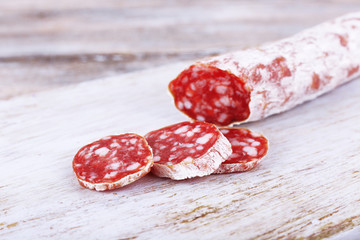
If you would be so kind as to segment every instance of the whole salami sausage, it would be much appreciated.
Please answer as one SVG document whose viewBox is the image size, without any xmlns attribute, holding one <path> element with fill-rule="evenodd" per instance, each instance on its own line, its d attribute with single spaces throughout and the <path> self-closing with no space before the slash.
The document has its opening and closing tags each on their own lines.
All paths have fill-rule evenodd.
<svg viewBox="0 0 360 240">
<path fill-rule="evenodd" d="M 184 122 L 165 127 L 148 133 L 145 137 L 153 151 L 154 157 L 154 164 L 151 171 L 156 175 L 160 177 L 167 177 L 175 180 L 179 180 L 193 177 L 209 175 L 215 171 L 219 166 L 223 162 L 230 156 L 232 152 L 230 143 L 213 124 L 197 121 L 192 122 Z"/>
<path fill-rule="evenodd" d="M 193 119 L 209 122 L 221 126 L 226 126 L 241 122 L 258 120 L 273 114 L 280 113 L 306 101 L 313 99 L 360 75 L 360 12 L 343 16 L 301 32 L 291 37 L 255 48 L 219 56 L 199 61 L 182 72 L 177 78 L 170 82 L 169 89 L 174 98 L 176 107 Z"/>
<path fill-rule="evenodd" d="M 232 153 L 230 157 L 224 162 L 220 166 L 214 173 L 228 173 L 249 171 L 258 165 L 267 153 L 268 149 L 268 140 L 263 136 L 259 134 L 244 128 L 220 128 L 220 130 L 223 134 L 230 142 L 232 146 Z"/>
<path fill-rule="evenodd" d="M 153 162 L 152 152 L 145 139 L 138 135 L 131 133 L 127 133 L 127 134 L 108 136 L 83 147 L 78 151 L 73 160 L 73 169 L 81 186 L 99 191 L 110 190 L 124 186 L 135 181 L 150 172 Z"/>
</svg>

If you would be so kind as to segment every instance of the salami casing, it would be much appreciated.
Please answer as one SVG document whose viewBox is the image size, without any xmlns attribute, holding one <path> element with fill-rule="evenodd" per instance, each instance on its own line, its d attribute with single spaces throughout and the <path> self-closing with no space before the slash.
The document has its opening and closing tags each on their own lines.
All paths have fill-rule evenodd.
<svg viewBox="0 0 360 240">
<path fill-rule="evenodd" d="M 167 177 L 175 180 L 179 180 L 193 177 L 209 175 L 215 171 L 220 165 L 224 161 L 230 156 L 232 152 L 230 143 L 213 124 L 196 121 L 192 122 L 182 122 L 153 131 L 144 136 L 153 150 L 154 158 L 154 165 L 151 172 L 160 177 Z"/>
<path fill-rule="evenodd" d="M 81 186 L 99 191 L 110 190 L 124 186 L 135 181 L 148 173 L 153 165 L 153 159 L 152 152 L 145 139 L 138 135 L 131 133 L 127 133 L 127 134 L 108 136 L 83 147 L 78 151 L 73 160 L 73 169 Z"/>
<path fill-rule="evenodd" d="M 230 142 L 232 146 L 232 153 L 230 157 L 224 162 L 220 166 L 214 173 L 228 173 L 249 171 L 258 165 L 267 153 L 268 149 L 268 140 L 263 136 L 259 134 L 244 128 L 220 128 L 220 130 L 223 134 Z"/>
<path fill-rule="evenodd" d="M 360 12 L 343 16 L 306 30 L 288 38 L 256 48 L 231 53 L 199 61 L 182 72 L 177 78 L 170 82 L 169 89 L 174 98 L 176 107 L 193 119 L 209 122 L 221 126 L 226 126 L 241 122 L 258 120 L 273 114 L 280 113 L 306 101 L 313 99 L 360 75 L 359 69 L 360 65 Z"/>
</svg>

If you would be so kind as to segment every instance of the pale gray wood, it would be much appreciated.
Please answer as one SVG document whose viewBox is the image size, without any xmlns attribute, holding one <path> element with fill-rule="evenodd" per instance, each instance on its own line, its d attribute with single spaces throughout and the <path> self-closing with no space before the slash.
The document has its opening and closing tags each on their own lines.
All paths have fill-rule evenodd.
<svg viewBox="0 0 360 240">
<path fill-rule="evenodd" d="M 326 20 L 360 8 L 360 2 L 356 0 L 295 1 L 291 0 L 275 0 L 271 1 L 255 0 L 250 1 L 224 0 L 135 0 L 88 0 L 84 1 L 62 0 L 2 0 L 0 4 L 0 99 L 7 99 L 19 95 L 114 75 L 161 65 L 182 60 L 193 59 L 259 45 L 264 42 L 272 41 L 285 37 Z"/>
<path fill-rule="evenodd" d="M 186 119 L 172 104 L 171 98 L 167 92 L 167 84 L 189 63 L 181 63 L 155 69 L 74 85 L 59 89 L 15 98 L 0 103 L 0 239 L 78 239 L 82 238 L 101 239 L 311 239 L 323 239 L 351 229 L 360 224 L 360 128 L 359 121 L 360 97 L 358 93 L 360 81 L 356 80 L 314 101 L 305 104 L 285 113 L 245 126 L 262 133 L 270 139 L 270 151 L 260 166 L 250 172 L 235 174 L 217 175 L 183 181 L 163 179 L 150 175 L 124 188 L 114 191 L 101 193 L 82 188 L 77 182 L 71 166 L 72 158 L 81 146 L 107 135 L 128 132 L 143 134 L 151 130 Z"/>
</svg>

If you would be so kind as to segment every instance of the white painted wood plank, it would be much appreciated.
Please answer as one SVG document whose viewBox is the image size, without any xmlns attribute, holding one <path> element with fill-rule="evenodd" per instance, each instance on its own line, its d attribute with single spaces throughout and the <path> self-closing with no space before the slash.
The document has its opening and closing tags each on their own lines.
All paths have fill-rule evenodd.
<svg viewBox="0 0 360 240">
<path fill-rule="evenodd" d="M 353 11 L 360 8 L 359 0 L 304 1 L 282 0 L 271 1 L 257 0 L 245 1 L 221 0 L 170 1 L 166 0 L 91 0 L 81 1 L 65 0 L 14 0 L 8 1 L 2 0 L 0 4 L 0 61 L 0 99 L 8 99 L 19 95 L 36 92 L 63 86 L 73 83 L 118 75 L 127 72 L 158 66 L 172 62 L 194 59 L 255 46 L 289 36 L 306 28 Z"/>
<path fill-rule="evenodd" d="M 329 238 L 329 240 L 355 240 L 359 239 L 360 233 L 360 226 L 358 226 L 351 230 L 346 232 L 344 232 L 334 236 L 334 237 Z"/>
<path fill-rule="evenodd" d="M 72 157 L 81 146 L 107 135 L 133 131 L 142 134 L 165 125 L 187 119 L 173 107 L 171 98 L 167 93 L 167 85 L 187 64 L 181 63 L 151 70 L 86 83 L 0 102 L 0 239 L 45 239 L 49 238 L 74 239 L 89 237 L 93 239 L 127 238 L 148 239 L 267 239 L 304 237 L 321 239 L 352 228 L 360 223 L 360 163 L 358 156 L 360 152 L 360 97 L 358 93 L 360 81 L 356 80 L 318 99 L 283 114 L 277 115 L 260 122 L 244 125 L 254 130 L 261 132 L 269 138 L 271 147 L 268 156 L 258 168 L 246 173 L 210 176 L 183 181 L 174 181 L 149 175 L 133 184 L 115 191 L 101 193 L 81 188 L 77 182 L 71 167 Z"/>
</svg>

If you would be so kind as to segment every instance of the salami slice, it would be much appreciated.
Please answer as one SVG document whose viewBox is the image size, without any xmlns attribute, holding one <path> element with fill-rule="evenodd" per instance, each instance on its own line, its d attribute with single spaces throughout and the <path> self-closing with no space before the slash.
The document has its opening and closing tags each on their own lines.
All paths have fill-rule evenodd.
<svg viewBox="0 0 360 240">
<path fill-rule="evenodd" d="M 229 142 L 213 124 L 197 121 L 192 122 L 182 122 L 150 132 L 145 137 L 152 149 L 154 154 L 154 165 L 151 172 L 160 177 L 166 177 L 177 180 L 201 176 L 209 175 L 215 171 L 223 161 L 225 161 L 232 153 L 231 146 Z"/>
<path fill-rule="evenodd" d="M 267 154 L 268 148 L 268 142 L 266 138 L 260 134 L 256 133 L 244 128 L 221 128 L 220 130 L 223 134 L 230 142 L 232 146 L 232 153 L 230 157 L 224 162 L 220 166 L 215 172 L 216 174 L 225 173 L 242 172 L 251 170 L 259 164 L 263 158 Z"/>
<path fill-rule="evenodd" d="M 75 156 L 73 162 L 73 169 L 81 186 L 99 191 L 110 190 L 124 186 L 135 181 L 150 172 L 153 162 L 152 152 L 145 139 L 138 135 L 130 133 L 127 134 L 108 136 L 85 146 L 80 149 Z"/>
<path fill-rule="evenodd" d="M 209 122 L 221 126 L 226 126 L 241 122 L 258 120 L 274 114 L 282 112 L 306 101 L 311 100 L 360 75 L 360 11 L 336 19 L 314 27 L 288 38 L 256 48 L 235 52 L 199 61 L 182 72 L 177 78 L 170 82 L 169 89 L 174 98 L 175 105 L 181 111 L 193 119 Z"/>
</svg>

